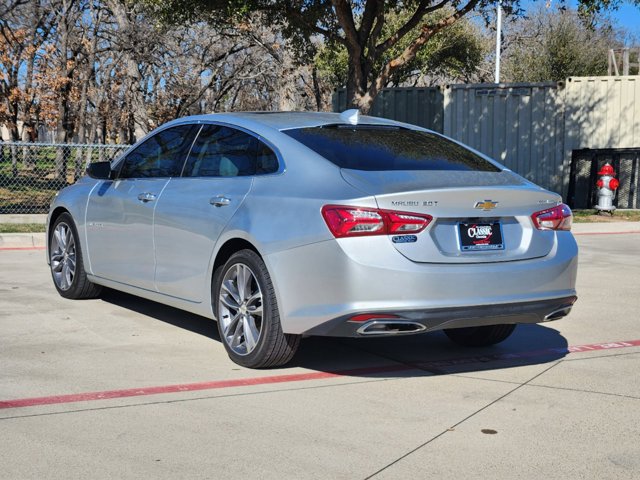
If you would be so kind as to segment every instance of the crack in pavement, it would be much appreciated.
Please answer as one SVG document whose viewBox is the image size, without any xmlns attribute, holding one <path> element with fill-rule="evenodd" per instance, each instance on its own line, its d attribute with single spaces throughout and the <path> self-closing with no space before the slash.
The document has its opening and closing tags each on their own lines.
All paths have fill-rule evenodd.
<svg viewBox="0 0 640 480">
<path fill-rule="evenodd" d="M 560 360 L 534 376 L 525 382 L 520 384 L 508 392 L 487 404 L 445 430 L 396 459 L 365 478 L 364 480 L 368 480 L 376 476 L 426 446 L 457 427 L 493 405 L 499 402 L 510 395 L 546 373 L 560 364 L 563 360 Z"/>
</svg>

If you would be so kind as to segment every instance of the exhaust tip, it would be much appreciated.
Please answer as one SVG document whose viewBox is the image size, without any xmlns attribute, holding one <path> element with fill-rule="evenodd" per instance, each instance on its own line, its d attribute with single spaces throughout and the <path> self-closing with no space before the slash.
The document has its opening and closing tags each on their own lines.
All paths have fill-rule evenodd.
<svg viewBox="0 0 640 480">
<path fill-rule="evenodd" d="M 371 321 L 360 327 L 357 331 L 358 334 L 363 335 L 392 335 L 411 334 L 420 332 L 426 330 L 425 326 L 417 322 L 390 320 L 377 320 Z"/>
<path fill-rule="evenodd" d="M 544 317 L 544 321 L 546 322 L 548 321 L 552 321 L 560 319 L 566 316 L 571 312 L 572 306 L 569 306 L 558 309 L 550 313 Z"/>
</svg>

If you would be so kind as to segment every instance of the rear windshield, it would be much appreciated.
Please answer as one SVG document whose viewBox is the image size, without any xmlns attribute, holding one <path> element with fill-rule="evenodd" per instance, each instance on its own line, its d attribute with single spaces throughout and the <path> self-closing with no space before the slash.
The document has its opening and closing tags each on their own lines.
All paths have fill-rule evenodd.
<svg viewBox="0 0 640 480">
<path fill-rule="evenodd" d="M 285 133 L 341 168 L 371 171 L 422 170 L 449 170 L 498 172 L 499 168 L 481 157 L 453 142 L 435 134 L 396 127 L 378 126 L 362 126 L 330 125 L 327 126 L 285 130 Z"/>
</svg>

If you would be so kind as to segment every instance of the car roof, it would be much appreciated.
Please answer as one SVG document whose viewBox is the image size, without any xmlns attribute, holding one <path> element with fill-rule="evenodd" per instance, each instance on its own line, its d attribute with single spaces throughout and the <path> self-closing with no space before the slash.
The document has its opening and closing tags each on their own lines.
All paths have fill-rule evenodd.
<svg viewBox="0 0 640 480">
<path fill-rule="evenodd" d="M 180 118 L 177 122 L 210 121 L 224 122 L 249 127 L 257 123 L 278 130 L 283 130 L 297 128 L 313 127 L 331 124 L 349 124 L 338 113 L 320 112 L 299 112 L 295 111 L 283 112 L 268 112 L 235 112 L 199 115 Z M 386 119 L 368 116 L 360 116 L 357 124 L 378 125 L 402 125 L 401 123 Z"/>
</svg>

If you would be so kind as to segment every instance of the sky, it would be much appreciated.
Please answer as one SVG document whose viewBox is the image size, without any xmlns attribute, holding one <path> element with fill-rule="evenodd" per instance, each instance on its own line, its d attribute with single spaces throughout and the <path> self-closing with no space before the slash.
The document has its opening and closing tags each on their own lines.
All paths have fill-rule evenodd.
<svg viewBox="0 0 640 480">
<path fill-rule="evenodd" d="M 638 41 L 640 41 L 640 6 L 634 5 L 628 1 L 623 1 L 618 9 L 609 13 L 610 17 L 619 25 L 625 28 L 631 34 L 635 36 Z M 522 0 L 521 5 L 525 10 L 536 7 L 542 3 L 541 0 Z M 576 9 L 578 5 L 577 0 L 566 0 L 565 4 L 570 7 Z M 555 5 L 560 4 L 560 0 L 551 0 L 550 4 Z"/>
<path fill-rule="evenodd" d="M 635 35 L 640 41 L 640 6 L 634 5 L 626 1 L 619 9 L 611 14 L 611 17 L 616 20 L 618 24 L 626 28 L 631 33 Z"/>
</svg>

